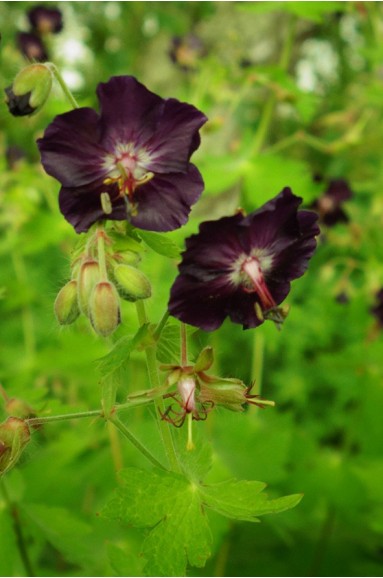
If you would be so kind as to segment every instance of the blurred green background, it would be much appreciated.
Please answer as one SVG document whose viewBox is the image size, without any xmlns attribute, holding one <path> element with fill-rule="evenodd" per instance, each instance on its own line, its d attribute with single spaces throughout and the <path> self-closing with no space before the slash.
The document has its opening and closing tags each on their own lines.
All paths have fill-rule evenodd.
<svg viewBox="0 0 383 578">
<path fill-rule="evenodd" d="M 238 206 L 252 211 L 289 185 L 308 207 L 324 194 L 331 179 L 346 179 L 354 195 L 343 206 L 349 221 L 322 228 L 318 249 L 305 276 L 294 283 L 287 301 L 292 309 L 280 333 L 270 322 L 251 332 L 226 322 L 218 332 L 208 335 L 198 331 L 192 339 L 195 354 L 207 342 L 215 348 L 217 374 L 242 378 L 248 384 L 256 378 L 255 389 L 276 402 L 276 408 L 263 411 L 253 407 L 241 415 L 217 410 L 194 428 L 213 445 L 214 457 L 213 480 L 234 477 L 267 481 L 270 495 L 304 492 L 304 500 L 291 512 L 263 518 L 261 524 L 235 523 L 211 515 L 214 543 L 212 556 L 204 570 L 190 569 L 189 575 L 242 576 L 380 576 L 383 571 L 383 338 L 381 325 L 370 312 L 383 281 L 383 95 L 383 8 L 380 2 L 59 2 L 65 26 L 60 33 L 43 38 L 51 60 L 56 63 L 81 106 L 97 106 L 95 87 L 115 75 L 133 74 L 153 92 L 192 103 L 206 113 L 210 120 L 202 132 L 202 145 L 193 158 L 205 178 L 206 189 L 185 227 L 168 235 L 182 247 L 184 238 L 196 231 L 201 221 L 233 213 Z M 97 361 L 120 336 L 137 331 L 134 307 L 125 302 L 122 325 L 109 342 L 96 337 L 82 319 L 68 328 L 58 328 L 53 312 L 54 297 L 69 277 L 69 258 L 78 237 L 59 212 L 57 203 L 58 183 L 43 172 L 35 142 L 54 116 L 69 109 L 58 86 L 41 113 L 28 118 L 12 118 L 4 102 L 0 104 L 0 380 L 9 397 L 23 398 L 41 415 L 98 408 L 100 395 Z M 20 465 L 6 476 L 7 491 L 17 510 L 35 575 L 81 576 L 140 575 L 140 564 L 136 556 L 143 533 L 96 516 L 116 485 L 116 471 L 123 465 L 147 466 L 142 458 L 102 422 L 81 421 L 47 425 L 36 433 Z M 16 33 L 28 30 L 27 12 L 34 2 L 0 2 L 0 62 L 2 90 L 9 84 L 27 62 L 17 47 Z M 149 305 L 151 319 L 158 321 L 166 307 L 169 290 L 176 275 L 176 263 L 148 252 L 141 265 L 155 287 Z M 27 575 L 13 521 L 4 499 L 0 496 L 0 572 L 2 576 Z M 128 415 L 131 428 L 160 456 L 162 451 L 152 413 L 138 409 Z M 144 356 L 136 352 L 124 372 L 118 400 L 123 401 L 127 393 L 146 386 Z"/>
</svg>

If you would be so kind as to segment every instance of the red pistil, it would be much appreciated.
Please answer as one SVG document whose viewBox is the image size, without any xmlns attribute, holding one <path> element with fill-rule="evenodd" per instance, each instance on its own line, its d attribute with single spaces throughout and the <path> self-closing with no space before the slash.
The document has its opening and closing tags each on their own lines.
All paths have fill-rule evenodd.
<svg viewBox="0 0 383 578">
<path fill-rule="evenodd" d="M 268 288 L 264 278 L 260 264 L 257 258 L 252 257 L 245 260 L 241 267 L 241 272 L 246 275 L 246 282 L 243 286 L 244 291 L 251 293 L 257 292 L 264 310 L 268 310 L 277 306 Z"/>
</svg>

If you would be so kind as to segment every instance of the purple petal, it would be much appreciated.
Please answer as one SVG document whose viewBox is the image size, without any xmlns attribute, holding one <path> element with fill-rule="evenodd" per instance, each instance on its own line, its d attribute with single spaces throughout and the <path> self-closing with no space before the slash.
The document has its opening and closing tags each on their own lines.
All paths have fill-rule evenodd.
<svg viewBox="0 0 383 578">
<path fill-rule="evenodd" d="M 208 283 L 198 282 L 192 277 L 182 273 L 178 277 L 172 287 L 170 296 L 169 307 L 169 311 L 172 315 L 185 323 L 199 327 L 207 331 L 212 331 L 218 328 L 223 322 L 227 314 L 225 309 L 228 297 L 232 294 L 233 290 L 232 286 L 225 278 L 219 277 L 215 280 Z"/>
<path fill-rule="evenodd" d="M 199 198 L 203 190 L 204 184 L 198 169 L 190 163 L 187 174 L 178 173 L 163 175 L 157 175 L 147 183 L 137 188 L 133 198 L 137 205 L 137 215 L 130 218 L 131 222 L 134 226 L 142 229 L 161 232 L 177 229 L 187 222 L 191 207 Z"/>
<path fill-rule="evenodd" d="M 198 147 L 200 143 L 198 131 L 207 120 L 206 116 L 193 106 L 185 103 L 182 103 L 175 99 L 167 99 L 162 114 L 158 121 L 154 135 L 146 143 L 147 147 L 150 152 L 151 159 L 147 168 L 154 172 L 185 172 L 189 160 L 191 155 Z"/>
<path fill-rule="evenodd" d="M 152 136 L 165 105 L 164 100 L 150 91 L 133 77 L 129 76 L 117 76 L 112 78 L 106 83 L 100 83 L 97 88 L 97 93 L 100 103 L 101 126 L 102 132 L 101 138 L 104 146 L 111 152 L 115 151 L 116 144 L 133 142 L 136 146 L 143 146 Z"/>
<path fill-rule="evenodd" d="M 67 220 L 75 229 L 77 233 L 86 232 L 95 222 L 105 220 L 125 220 L 127 216 L 126 206 L 124 201 L 121 197 L 117 197 L 118 191 L 116 186 L 109 187 L 101 186 L 96 183 L 92 183 L 89 187 L 77 188 L 62 187 L 59 194 L 59 202 L 60 210 Z M 111 214 L 105 214 L 102 208 L 100 196 L 102 192 L 108 192 L 112 200 L 112 205 L 113 209 Z"/>
<path fill-rule="evenodd" d="M 41 154 L 42 163 L 47 173 L 59 180 L 64 187 L 80 187 L 100 179 L 102 181 L 106 174 L 106 170 L 102 165 L 105 154 L 104 149 L 98 144 L 100 137 L 98 124 L 99 120 L 98 114 L 92 108 L 80 108 L 58 116 L 54 120 L 47 128 L 43 137 L 37 141 Z"/>
</svg>

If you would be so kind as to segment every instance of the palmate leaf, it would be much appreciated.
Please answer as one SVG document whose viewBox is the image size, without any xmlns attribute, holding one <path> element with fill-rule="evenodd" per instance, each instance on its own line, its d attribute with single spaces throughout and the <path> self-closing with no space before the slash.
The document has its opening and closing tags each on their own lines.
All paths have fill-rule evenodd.
<svg viewBox="0 0 383 578">
<path fill-rule="evenodd" d="M 229 518 L 257 522 L 257 516 L 269 513 L 277 513 L 293 507 L 300 501 L 301 495 L 289 496 L 269 501 L 265 495 L 259 495 L 266 485 L 260 482 L 232 481 L 209 485 L 200 484 L 181 475 L 170 472 L 146 472 L 133 468 L 121 472 L 122 485 L 101 513 L 106 517 L 116 518 L 138 527 L 151 529 L 143 543 L 142 554 L 146 560 L 144 571 L 148 576 L 180 576 L 185 575 L 187 564 L 198 567 L 203 567 L 210 554 L 212 539 L 207 516 L 207 510 L 211 509 Z"/>
</svg>

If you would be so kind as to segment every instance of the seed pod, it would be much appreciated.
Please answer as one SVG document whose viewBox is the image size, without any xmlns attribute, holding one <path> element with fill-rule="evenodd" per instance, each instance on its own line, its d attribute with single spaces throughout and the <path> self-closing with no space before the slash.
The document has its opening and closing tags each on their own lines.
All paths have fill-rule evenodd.
<svg viewBox="0 0 383 578">
<path fill-rule="evenodd" d="M 54 304 L 54 309 L 57 320 L 60 325 L 68 325 L 74 322 L 80 314 L 77 296 L 77 280 L 72 279 L 59 291 Z"/>
<path fill-rule="evenodd" d="M 100 280 L 100 274 L 98 262 L 93 259 L 87 259 L 82 264 L 79 271 L 78 280 L 78 301 L 79 307 L 82 313 L 89 317 L 89 300 L 94 287 Z"/>
<path fill-rule="evenodd" d="M 98 334 L 105 337 L 113 333 L 120 323 L 120 305 L 118 293 L 114 285 L 108 281 L 101 281 L 95 285 L 90 297 L 89 306 L 90 320 L 94 330 Z"/>
<path fill-rule="evenodd" d="M 12 115 L 17 116 L 22 116 L 29 115 L 39 110 L 45 103 L 50 93 L 52 85 L 52 73 L 48 65 L 40 63 L 28 66 L 19 72 L 15 78 L 13 84 L 5 89 L 6 97 L 6 103 Z"/>
<path fill-rule="evenodd" d="M 121 297 L 129 301 L 136 301 L 140 299 L 145 299 L 151 296 L 151 286 L 147 277 L 139 270 L 131 266 L 122 264 L 115 267 L 113 273 L 116 284 Z"/>
</svg>

